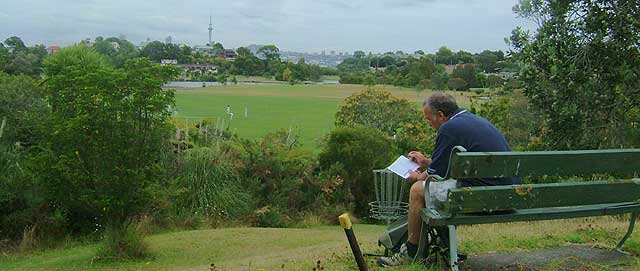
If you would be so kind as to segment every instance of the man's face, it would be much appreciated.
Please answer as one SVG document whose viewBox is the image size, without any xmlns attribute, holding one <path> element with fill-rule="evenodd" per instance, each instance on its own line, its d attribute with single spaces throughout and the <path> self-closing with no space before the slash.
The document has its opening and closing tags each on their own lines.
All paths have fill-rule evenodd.
<svg viewBox="0 0 640 271">
<path fill-rule="evenodd" d="M 434 115 L 431 111 L 428 105 L 422 108 L 424 113 L 424 118 L 432 128 L 438 130 L 441 125 L 447 121 L 447 117 L 445 116 L 443 112 L 439 111 Z"/>
</svg>

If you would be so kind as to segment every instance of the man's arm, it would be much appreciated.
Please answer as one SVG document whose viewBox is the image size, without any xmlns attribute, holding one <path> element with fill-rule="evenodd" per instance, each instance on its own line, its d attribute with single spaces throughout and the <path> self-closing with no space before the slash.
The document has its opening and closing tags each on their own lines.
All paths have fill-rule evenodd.
<svg viewBox="0 0 640 271">
<path fill-rule="evenodd" d="M 417 151 L 412 151 L 408 153 L 408 158 L 415 163 L 417 163 L 421 168 L 425 168 L 428 167 L 431 162 L 431 159 L 426 157 L 426 156 L 421 153 Z"/>
</svg>

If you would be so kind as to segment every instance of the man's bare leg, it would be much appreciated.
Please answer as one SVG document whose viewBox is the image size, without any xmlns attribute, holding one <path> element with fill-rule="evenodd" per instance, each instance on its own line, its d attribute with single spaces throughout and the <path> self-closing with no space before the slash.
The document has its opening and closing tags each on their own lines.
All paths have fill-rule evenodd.
<svg viewBox="0 0 640 271">
<path fill-rule="evenodd" d="M 408 221 L 408 241 L 415 245 L 419 244 L 422 221 L 420 214 L 420 210 L 425 207 L 425 203 L 424 192 L 425 181 L 416 181 L 412 186 L 410 190 L 409 200 Z"/>
</svg>

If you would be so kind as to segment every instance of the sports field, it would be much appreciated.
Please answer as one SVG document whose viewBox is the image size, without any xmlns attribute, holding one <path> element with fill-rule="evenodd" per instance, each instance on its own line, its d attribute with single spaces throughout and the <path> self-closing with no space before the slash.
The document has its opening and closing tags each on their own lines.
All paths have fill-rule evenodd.
<svg viewBox="0 0 640 271">
<path fill-rule="evenodd" d="M 328 84 L 324 85 L 242 85 L 212 86 L 204 88 L 178 88 L 176 97 L 177 113 L 174 118 L 198 122 L 201 119 L 211 119 L 214 123 L 220 119 L 227 123 L 230 117 L 226 112 L 228 104 L 233 114 L 230 129 L 236 132 L 241 137 L 256 139 L 280 129 L 291 130 L 300 135 L 300 141 L 306 148 L 314 148 L 319 140 L 333 128 L 335 115 L 343 99 L 356 92 L 363 90 L 366 86 L 359 85 Z M 388 86 L 377 86 L 376 89 L 384 89 L 392 92 L 394 96 L 411 100 L 418 108 L 427 91 L 417 93 L 413 89 Z M 468 101 L 460 96 L 469 94 L 459 92 L 455 93 L 460 103 L 464 104 Z"/>
</svg>

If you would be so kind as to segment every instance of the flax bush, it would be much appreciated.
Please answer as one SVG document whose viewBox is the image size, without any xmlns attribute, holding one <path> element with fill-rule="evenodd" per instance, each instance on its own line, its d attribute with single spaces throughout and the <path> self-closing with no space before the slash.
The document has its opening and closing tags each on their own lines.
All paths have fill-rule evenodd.
<svg viewBox="0 0 640 271">
<path fill-rule="evenodd" d="M 236 167 L 232 163 L 218 148 L 210 147 L 198 147 L 186 151 L 181 155 L 179 163 L 177 205 L 178 209 L 192 211 L 196 216 L 201 215 L 216 218 L 237 218 L 251 211 L 255 202 L 251 196 L 247 187 L 251 184 L 241 179 Z"/>
</svg>

